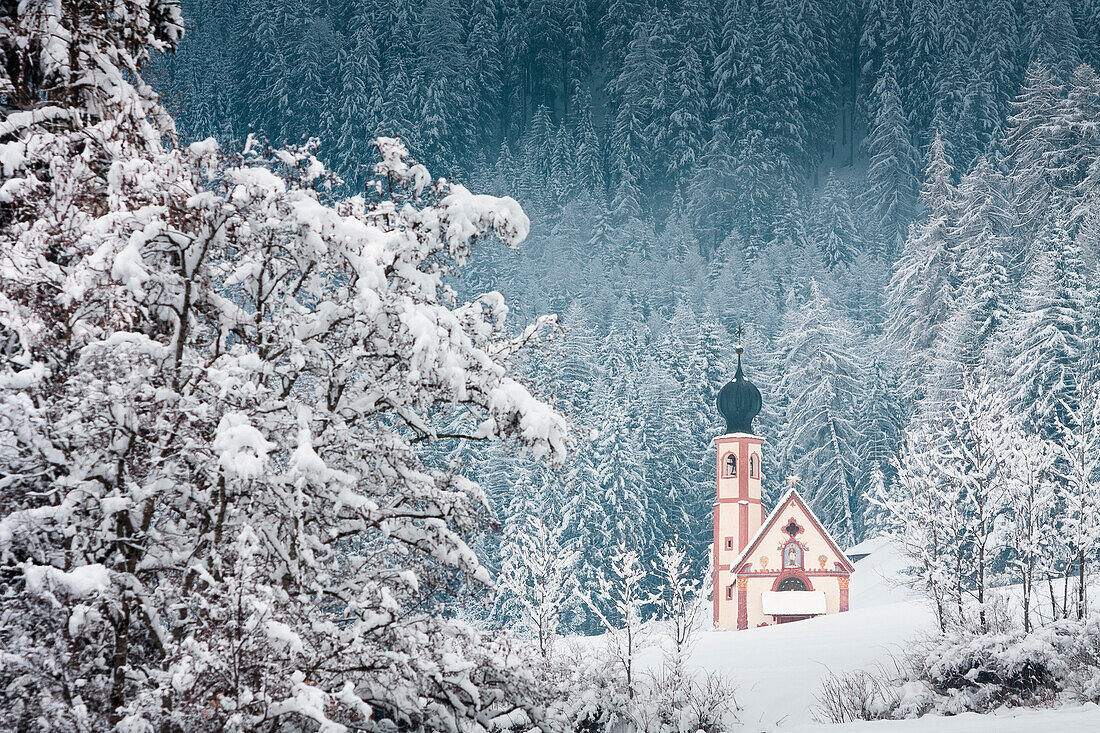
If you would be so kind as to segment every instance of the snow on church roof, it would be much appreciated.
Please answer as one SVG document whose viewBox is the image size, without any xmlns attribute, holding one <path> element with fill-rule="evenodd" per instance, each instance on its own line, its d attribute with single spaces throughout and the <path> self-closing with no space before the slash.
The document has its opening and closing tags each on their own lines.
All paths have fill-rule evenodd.
<svg viewBox="0 0 1100 733">
<path fill-rule="evenodd" d="M 825 539 L 849 572 L 854 572 L 854 567 L 851 562 L 835 543 L 827 531 L 796 489 L 792 487 L 776 504 L 774 508 L 756 533 L 750 540 L 734 562 L 730 566 L 731 571 L 736 574 L 739 568 L 748 558 L 770 528 L 774 525 L 782 510 L 789 502 L 793 498 Z"/>
<path fill-rule="evenodd" d="M 821 615 L 826 614 L 826 597 L 824 591 L 763 591 L 762 596 L 762 610 L 765 615 Z"/>
</svg>

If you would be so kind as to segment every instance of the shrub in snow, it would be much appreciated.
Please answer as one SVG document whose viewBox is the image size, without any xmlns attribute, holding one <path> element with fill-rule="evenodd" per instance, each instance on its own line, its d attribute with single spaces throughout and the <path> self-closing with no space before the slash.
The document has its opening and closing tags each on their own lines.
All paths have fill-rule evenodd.
<svg viewBox="0 0 1100 733">
<path fill-rule="evenodd" d="M 634 697 L 639 666 L 639 655 L 655 643 L 647 613 L 657 601 L 657 595 L 645 589 L 648 573 L 637 552 L 623 543 L 612 554 L 607 573 L 600 567 L 596 573 L 596 587 L 593 593 L 584 596 L 584 600 L 598 620 L 605 634 L 606 648 L 610 658 L 612 673 L 620 679 L 623 693 L 629 700 Z"/>
<path fill-rule="evenodd" d="M 890 718 L 901 702 L 901 693 L 891 682 L 897 679 L 897 674 L 885 666 L 881 665 L 872 671 L 858 670 L 842 675 L 829 672 L 816 695 L 814 710 L 815 717 L 822 722 L 843 723 L 859 720 L 876 720 Z"/>
<path fill-rule="evenodd" d="M 1100 614 L 1094 612 L 1080 623 L 1068 624 L 1073 631 L 1073 638 L 1064 650 L 1067 667 L 1070 671 L 1064 682 L 1065 691 L 1072 699 L 1100 703 Z"/>
<path fill-rule="evenodd" d="M 572 670 L 572 677 L 562 682 L 562 689 L 571 690 L 567 709 L 574 730 L 589 733 L 604 731 L 635 731 L 639 733 L 717 733 L 739 729 L 736 688 L 732 680 L 721 674 L 687 670 L 670 657 L 654 668 L 635 673 L 632 686 L 628 688 L 619 661 L 608 655 L 609 650 L 596 651 L 587 644 L 573 647 L 562 661 L 562 669 Z"/>
<path fill-rule="evenodd" d="M 139 75 L 149 49 L 169 49 L 181 30 L 178 9 L 171 1 L 98 3 L 23 2 L 2 17 L 8 114 L 0 123 L 0 340 L 9 345 L 0 356 L 0 648 L 0 728 L 26 730 L 392 730 L 398 727 L 476 730 L 561 719 L 542 657 L 503 634 L 489 634 L 450 618 L 443 604 L 455 586 L 491 582 L 465 539 L 488 524 L 483 492 L 428 447 L 444 439 L 507 439 L 552 462 L 563 458 L 565 420 L 511 375 L 510 360 L 548 321 L 511 333 L 502 296 L 493 292 L 461 304 L 445 283 L 476 243 L 497 238 L 512 246 L 525 238 L 529 222 L 514 201 L 477 195 L 430 177 L 397 140 L 379 139 L 377 178 L 363 195 L 334 201 L 326 168 L 305 148 L 271 151 L 254 144 L 232 156 L 210 140 L 183 147 L 173 144 L 172 123 Z"/>
<path fill-rule="evenodd" d="M 969 711 L 984 712 L 1003 706 L 1031 705 L 1049 701 L 1056 696 L 1068 670 L 1060 652 L 1067 640 L 1064 629 L 1056 625 L 1031 633 L 996 633 L 977 635 L 955 632 L 937 640 L 917 662 L 916 672 L 929 686 L 934 696 L 936 710 L 952 714 Z"/>
<path fill-rule="evenodd" d="M 606 632 L 598 638 L 595 655 L 591 647 L 572 649 L 572 658 L 561 661 L 582 671 L 572 685 L 570 716 L 580 730 L 626 730 L 650 733 L 716 733 L 737 727 L 737 706 L 733 682 L 721 674 L 704 674 L 686 668 L 685 661 L 700 612 L 698 583 L 687 573 L 684 550 L 673 540 L 662 549 L 654 567 L 660 592 L 654 594 L 643 589 L 649 572 L 635 552 L 622 543 L 612 554 L 607 572 L 598 569 L 596 591 L 585 599 Z M 643 662 L 643 652 L 658 646 L 664 647 L 660 663 L 653 668 Z M 648 612 L 658 610 L 657 618 L 647 618 Z"/>
<path fill-rule="evenodd" d="M 550 659 L 557 638 L 562 615 L 577 604 L 577 590 L 574 570 L 580 555 L 563 536 L 568 527 L 564 522 L 551 527 L 540 517 L 533 517 L 521 526 L 512 528 L 513 534 L 504 540 L 504 559 L 499 576 L 499 585 L 504 597 L 504 604 L 516 610 L 518 617 L 516 626 L 534 637 L 544 658 Z"/>
<path fill-rule="evenodd" d="M 1094 616 L 1083 621 L 1060 621 L 1027 632 L 1013 631 L 979 634 L 961 628 L 925 641 L 906 657 L 895 659 L 893 665 L 828 678 L 818 696 L 818 717 L 825 722 L 844 722 L 857 719 L 910 718 L 928 714 L 954 715 L 965 712 L 987 713 L 1002 707 L 1045 706 L 1062 702 L 1100 701 L 1100 617 Z"/>
<path fill-rule="evenodd" d="M 740 709 L 736 701 L 735 686 L 729 678 L 714 672 L 708 673 L 688 672 L 680 665 L 673 666 L 665 665 L 652 674 L 643 688 L 643 693 L 635 711 L 639 731 L 667 733 L 721 733 L 738 727 L 737 713 Z"/>
</svg>

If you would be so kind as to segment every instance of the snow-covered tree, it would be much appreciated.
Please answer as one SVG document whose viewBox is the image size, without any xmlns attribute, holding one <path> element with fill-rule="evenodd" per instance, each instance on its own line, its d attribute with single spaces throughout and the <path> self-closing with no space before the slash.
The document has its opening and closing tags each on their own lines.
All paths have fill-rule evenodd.
<svg viewBox="0 0 1100 733">
<path fill-rule="evenodd" d="M 954 307 L 956 263 L 949 236 L 954 214 L 953 206 L 954 188 L 952 180 L 953 170 L 941 138 L 937 136 L 930 149 L 926 182 L 922 190 L 922 202 L 926 210 L 926 220 L 917 227 L 906 241 L 888 288 L 886 334 L 889 341 L 902 357 L 908 384 L 915 388 L 918 382 L 916 375 L 927 367 L 929 353 Z"/>
<path fill-rule="evenodd" d="M 956 503 L 959 522 L 955 528 L 957 548 L 955 575 L 959 619 L 964 625 L 973 626 L 970 613 L 977 610 L 977 629 L 988 632 L 990 621 L 988 604 L 995 560 L 1004 548 L 1005 534 L 1000 527 L 1001 517 L 1007 506 L 1010 485 L 1005 464 L 1009 431 L 1006 423 L 1007 407 L 1003 396 L 997 393 L 988 375 L 978 372 L 965 376 L 962 388 L 949 412 L 944 435 L 945 459 L 941 468 L 943 478 L 952 486 L 951 493 Z M 969 596 L 974 604 L 964 602 Z"/>
<path fill-rule="evenodd" d="M 941 633 L 948 627 L 951 597 L 955 587 L 951 580 L 955 567 L 953 557 L 959 551 L 955 539 L 958 507 L 950 493 L 950 489 L 941 478 L 943 451 L 937 437 L 927 423 L 907 432 L 897 462 L 897 478 L 893 484 L 880 484 L 870 498 L 884 513 L 884 526 L 898 542 L 900 548 L 912 563 L 909 572 L 926 595 L 934 610 Z"/>
<path fill-rule="evenodd" d="M 538 641 L 539 650 L 546 659 L 550 657 L 564 615 L 577 603 L 577 593 L 575 570 L 580 554 L 566 538 L 569 532 L 568 515 L 551 525 L 541 516 L 528 517 L 512 526 L 512 531 L 505 539 L 505 561 L 500 574 L 499 583 L 509 600 L 518 606 L 522 626 L 530 631 Z"/>
<path fill-rule="evenodd" d="M 682 665 L 685 655 L 690 649 L 702 610 L 699 594 L 700 586 L 699 575 L 691 565 L 685 548 L 678 538 L 674 538 L 663 545 L 656 559 L 655 570 L 661 590 L 658 610 L 663 622 L 668 625 L 671 661 L 674 666 Z"/>
<path fill-rule="evenodd" d="M 1023 628 L 1026 633 L 1032 628 L 1031 610 L 1036 578 L 1045 576 L 1055 555 L 1051 546 L 1056 529 L 1054 518 L 1057 501 L 1056 487 L 1051 475 L 1056 454 L 1056 445 L 1037 435 L 1028 435 L 1018 431 L 1010 431 L 1004 447 L 1010 541 L 1009 548 L 1013 580 L 1020 581 Z"/>
<path fill-rule="evenodd" d="M 1048 251 L 1039 258 L 1033 278 L 1023 290 L 1018 307 L 1003 330 L 1004 350 L 1014 355 L 1009 364 L 1009 379 L 1012 391 L 1012 403 L 1029 429 L 1040 431 L 1046 437 L 1060 441 L 1064 432 L 1072 427 L 1071 414 L 1079 400 L 1075 372 L 1078 361 L 1086 356 L 1081 315 L 1086 312 L 1084 272 L 1079 250 L 1069 237 L 1063 217 L 1058 217 L 1047 230 Z"/>
<path fill-rule="evenodd" d="M 647 616 L 658 599 L 657 595 L 648 589 L 648 573 L 637 551 L 622 542 L 611 550 L 607 569 L 597 569 L 595 587 L 581 597 L 596 616 L 607 641 L 607 652 L 612 658 L 615 671 L 627 699 L 633 699 L 638 691 L 639 655 L 654 643 Z"/>
<path fill-rule="evenodd" d="M 334 198 L 331 178 L 309 148 L 269 151 L 257 144 L 231 155 L 209 140 L 182 147 L 172 144 L 171 122 L 139 75 L 148 52 L 169 48 L 180 27 L 174 2 L 113 4 L 26 3 L 3 20 L 25 50 L 17 80 L 23 106 L 2 124 L 4 213 L 0 230 L 0 329 L 14 347 L 0 356 L 0 469 L 6 485 L 0 523 L 5 655 L 0 725 L 14 729 L 253 730 L 292 726 L 387 728 L 394 720 L 423 726 L 489 729 L 497 715 L 548 715 L 536 665 L 501 665 L 499 654 L 525 654 L 512 638 L 480 631 L 452 618 L 441 606 L 455 583 L 491 581 L 466 539 L 486 526 L 486 497 L 440 450 L 456 441 L 506 439 L 554 462 L 563 459 L 566 421 L 518 380 L 509 367 L 521 345 L 536 341 L 544 320 L 513 334 L 499 293 L 458 301 L 447 283 L 477 241 L 497 238 L 514 246 L 530 226 L 519 205 L 435 180 L 394 139 L 379 138 L 376 180 L 367 197 Z"/>
<path fill-rule="evenodd" d="M 849 194 L 844 185 L 834 173 L 830 173 L 818 203 L 813 232 L 825 269 L 831 272 L 838 267 L 843 266 L 847 267 L 853 262 L 860 248 L 859 234 L 855 224 Z"/>
<path fill-rule="evenodd" d="M 1009 270 L 1018 281 L 1030 272 L 1030 265 L 1035 254 L 1031 248 L 1032 240 L 1045 221 L 1053 192 L 1054 171 L 1049 168 L 1047 162 L 1059 143 L 1060 131 L 1058 126 L 1050 125 L 1057 115 L 1062 88 L 1053 77 L 1048 64 L 1036 59 L 1028 68 L 1019 96 L 1012 104 L 1013 114 L 1010 118 L 1004 141 L 1017 227 L 1015 245 L 1009 260 Z"/>
<path fill-rule="evenodd" d="M 864 144 L 870 157 L 867 173 L 868 182 L 867 197 L 879 226 L 883 240 L 880 244 L 881 251 L 890 257 L 901 249 L 914 216 L 919 184 L 920 163 L 918 153 L 912 143 L 910 128 L 902 107 L 900 91 L 891 68 L 887 68 L 875 88 L 876 112 L 871 128 Z"/>
<path fill-rule="evenodd" d="M 1089 606 L 1088 599 L 1089 567 L 1096 563 L 1097 549 L 1100 544 L 1100 499 L 1097 495 L 1097 483 L 1100 478 L 1100 396 L 1096 382 L 1091 381 L 1082 384 L 1078 402 L 1071 414 L 1072 429 L 1067 432 L 1061 445 L 1066 463 L 1069 467 L 1063 500 L 1063 529 L 1069 561 L 1067 568 L 1076 565 L 1077 573 L 1074 603 L 1076 619 L 1085 619 Z"/>
<path fill-rule="evenodd" d="M 790 474 L 797 477 L 799 489 L 841 544 L 853 544 L 862 531 L 861 506 L 857 490 L 859 435 L 856 428 L 865 371 L 854 350 L 855 333 L 850 322 L 838 313 L 818 283 L 813 281 L 807 303 L 788 312 L 779 342 L 782 358 L 782 377 L 779 388 L 783 395 L 785 428 L 781 452 Z"/>
</svg>

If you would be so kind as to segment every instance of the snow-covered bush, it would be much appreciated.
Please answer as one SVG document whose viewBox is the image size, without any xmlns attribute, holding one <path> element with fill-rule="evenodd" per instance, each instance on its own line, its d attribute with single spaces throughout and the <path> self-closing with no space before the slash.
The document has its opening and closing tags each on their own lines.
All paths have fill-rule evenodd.
<svg viewBox="0 0 1100 733">
<path fill-rule="evenodd" d="M 814 708 L 815 715 L 821 722 L 844 723 L 856 720 L 874 720 L 890 718 L 900 702 L 901 693 L 891 682 L 897 678 L 896 669 L 892 670 L 884 665 L 879 665 L 873 671 L 857 670 L 847 674 L 838 674 L 831 672 L 825 677 L 817 693 Z"/>
<path fill-rule="evenodd" d="M 1077 701 L 1100 703 L 1100 613 L 1092 613 L 1081 622 L 1069 625 L 1074 631 L 1073 637 L 1064 652 L 1066 664 L 1071 671 L 1067 676 L 1064 685 L 1067 694 Z"/>
<path fill-rule="evenodd" d="M 731 679 L 717 672 L 702 673 L 695 671 L 686 671 L 683 666 L 666 664 L 653 673 L 642 688 L 643 693 L 635 709 L 635 715 L 640 724 L 638 729 L 647 733 L 722 733 L 737 728 L 739 707 L 736 700 L 736 688 Z"/>
<path fill-rule="evenodd" d="M 844 722 L 857 719 L 910 718 L 928 714 L 954 715 L 966 712 L 986 713 L 1002 707 L 1044 706 L 1060 702 L 1100 702 L 1100 615 L 1081 621 L 1062 620 L 1030 631 L 993 632 L 982 634 L 960 629 L 919 642 L 907 656 L 895 658 L 892 665 L 828 677 L 818 695 L 818 717 L 825 722 Z"/>
<path fill-rule="evenodd" d="M 1057 695 L 1069 669 L 1061 653 L 1068 645 L 1067 629 L 1057 624 L 1029 633 L 996 633 L 972 635 L 961 632 L 951 633 L 935 641 L 928 650 L 917 659 L 916 673 L 929 687 L 937 711 L 951 714 L 969 711 L 986 712 L 1002 706 L 1024 706 L 1047 702 Z"/>
<path fill-rule="evenodd" d="M 572 691 L 567 709 L 574 730 L 589 733 L 608 731 L 643 733 L 716 733 L 739 729 L 738 714 L 740 710 L 736 697 L 736 686 L 730 678 L 719 673 L 687 669 L 669 656 L 655 667 L 635 673 L 632 686 L 628 689 L 620 663 L 604 650 L 596 651 L 588 643 L 573 646 L 562 660 L 561 669 L 570 669 L 573 675 L 561 686 Z"/>
<path fill-rule="evenodd" d="M 649 611 L 657 602 L 658 596 L 645 588 L 649 571 L 643 564 L 637 551 L 622 543 L 612 554 L 607 572 L 598 567 L 596 574 L 596 586 L 594 591 L 584 596 L 584 601 L 598 619 L 603 631 L 611 669 L 608 673 L 620 680 L 623 693 L 627 699 L 632 699 L 636 691 L 640 654 L 655 643 Z"/>
<path fill-rule="evenodd" d="M 558 661 L 566 668 L 579 671 L 570 683 L 569 714 L 575 729 L 586 731 L 633 731 L 639 733 L 718 733 L 736 728 L 738 710 L 733 681 L 721 674 L 689 669 L 686 661 L 701 614 L 698 583 L 686 570 L 685 553 L 674 539 L 663 548 L 652 569 L 644 565 L 635 551 L 622 544 L 611 556 L 608 573 L 598 569 L 595 593 L 585 599 L 602 624 L 605 634 L 573 645 L 569 655 Z M 659 592 L 647 592 L 643 586 L 648 574 L 656 574 Z"/>
<path fill-rule="evenodd" d="M 458 586 L 491 582 L 465 539 L 488 525 L 483 492 L 431 447 L 440 441 L 506 439 L 554 463 L 566 448 L 566 421 L 510 374 L 512 355 L 537 340 L 546 318 L 514 334 L 498 292 L 460 303 L 446 282 L 478 242 L 497 239 L 514 246 L 526 236 L 529 222 L 515 201 L 482 196 L 431 177 L 395 139 L 378 139 L 376 178 L 363 195 L 335 200 L 330 175 L 307 147 L 273 151 L 256 144 L 230 155 L 210 139 L 183 148 L 173 143 L 172 122 L 139 75 L 150 50 L 169 50 L 181 27 L 175 2 L 30 2 L 3 13 L 4 104 L 14 109 L 0 123 L 0 532 L 0 728 L 24 730 L 392 730 L 396 727 L 477 730 L 538 720 L 553 728 L 560 691 L 530 644 L 454 621 L 445 601 Z"/>
</svg>

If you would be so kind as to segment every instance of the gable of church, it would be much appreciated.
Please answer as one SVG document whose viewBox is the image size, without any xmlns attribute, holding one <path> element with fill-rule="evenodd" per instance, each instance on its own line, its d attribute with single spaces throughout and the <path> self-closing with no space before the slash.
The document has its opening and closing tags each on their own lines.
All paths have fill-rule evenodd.
<svg viewBox="0 0 1100 733">
<path fill-rule="evenodd" d="M 778 587 L 774 590 L 802 590 L 807 588 L 794 587 L 800 583 L 806 585 L 806 580 L 798 580 L 800 574 L 851 574 L 853 566 L 797 492 L 793 488 L 780 501 L 731 567 L 736 574 L 753 573 L 778 573 L 786 577 L 776 581 L 781 586 L 785 581 L 789 587 Z"/>
</svg>

